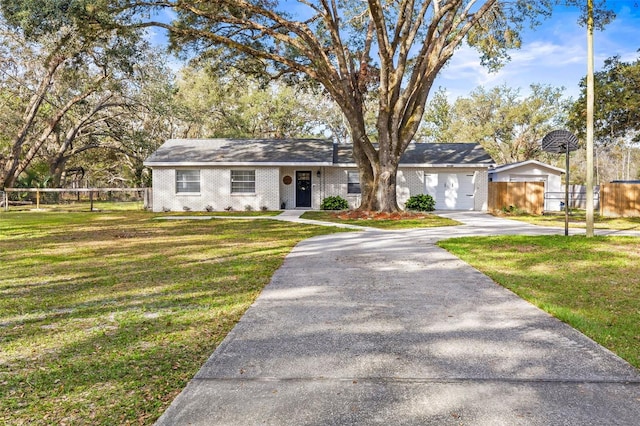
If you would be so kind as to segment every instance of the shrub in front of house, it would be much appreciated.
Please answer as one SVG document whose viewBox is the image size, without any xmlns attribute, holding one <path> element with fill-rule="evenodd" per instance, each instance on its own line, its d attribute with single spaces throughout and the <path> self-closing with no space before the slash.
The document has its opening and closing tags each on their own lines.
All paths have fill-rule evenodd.
<svg viewBox="0 0 640 426">
<path fill-rule="evenodd" d="M 418 194 L 410 197 L 405 204 L 405 208 L 408 210 L 421 211 L 435 211 L 435 202 L 434 198 L 430 195 L 426 194 Z"/>
<path fill-rule="evenodd" d="M 347 210 L 349 207 L 347 200 L 339 196 L 330 196 L 323 199 L 320 208 L 323 210 Z"/>
</svg>

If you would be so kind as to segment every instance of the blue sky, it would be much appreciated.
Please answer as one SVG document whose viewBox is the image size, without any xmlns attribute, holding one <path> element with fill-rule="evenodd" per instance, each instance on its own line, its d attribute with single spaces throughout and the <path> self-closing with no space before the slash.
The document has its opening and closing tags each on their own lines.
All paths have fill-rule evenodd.
<svg viewBox="0 0 640 426">
<path fill-rule="evenodd" d="M 489 88 L 505 84 L 511 87 L 520 89 L 523 96 L 529 92 L 529 86 L 536 83 L 550 85 L 554 87 L 565 87 L 565 95 L 575 98 L 579 95 L 579 81 L 587 72 L 587 28 L 578 24 L 579 11 L 574 8 L 563 8 L 557 10 L 553 17 L 534 30 L 524 34 L 522 48 L 510 53 L 512 60 L 497 73 L 490 73 L 480 65 L 479 57 L 476 51 L 466 46 L 460 48 L 436 80 L 432 94 L 439 86 L 446 89 L 450 99 L 468 95 L 474 89 L 479 86 Z M 630 61 L 639 58 L 640 40 L 640 1 L 628 0 L 610 0 L 606 3 L 615 10 L 617 18 L 602 31 L 594 31 L 594 63 L 596 71 L 601 69 L 606 59 L 619 54 L 623 60 Z"/>
</svg>

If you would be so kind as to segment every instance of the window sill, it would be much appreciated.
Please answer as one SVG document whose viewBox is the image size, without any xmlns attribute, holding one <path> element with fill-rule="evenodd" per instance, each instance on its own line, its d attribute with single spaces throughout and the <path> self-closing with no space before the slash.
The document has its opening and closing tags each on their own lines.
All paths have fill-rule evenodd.
<svg viewBox="0 0 640 426">
<path fill-rule="evenodd" d="M 248 193 L 249 192 L 245 193 L 231 193 L 230 195 L 233 197 L 238 197 L 242 196 L 255 197 L 257 196 L 257 193 L 251 192 L 253 193 Z"/>
<path fill-rule="evenodd" d="M 174 194 L 177 196 L 201 196 L 201 194 L 200 192 L 194 193 L 196 192 L 178 192 Z"/>
</svg>

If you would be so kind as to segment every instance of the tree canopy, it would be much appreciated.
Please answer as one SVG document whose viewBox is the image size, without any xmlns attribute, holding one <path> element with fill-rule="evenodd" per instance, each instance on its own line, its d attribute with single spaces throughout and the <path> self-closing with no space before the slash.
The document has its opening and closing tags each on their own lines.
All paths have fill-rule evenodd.
<svg viewBox="0 0 640 426">
<path fill-rule="evenodd" d="M 612 144 L 617 140 L 640 142 L 640 58 L 630 62 L 623 62 L 619 56 L 615 56 L 606 60 L 602 70 L 594 74 L 595 105 L 594 134 L 597 142 L 602 145 Z M 571 108 L 569 125 L 583 139 L 586 132 L 584 126 L 586 114 L 586 80 L 584 77 L 580 83 L 581 93 Z"/>
<path fill-rule="evenodd" d="M 487 152 L 500 164 L 504 164 L 532 159 L 544 159 L 545 155 L 540 148 L 540 140 L 550 131 L 564 126 L 568 104 L 563 97 L 563 89 L 553 88 L 549 86 L 535 84 L 530 86 L 530 94 L 522 95 L 520 89 L 508 87 L 504 85 L 488 89 L 479 86 L 467 97 L 460 97 L 452 104 L 448 101 L 444 92 L 438 91 L 429 105 L 424 118 L 423 128 L 418 134 L 427 142 L 468 142 L 473 141 L 481 143 Z"/>
<path fill-rule="evenodd" d="M 144 118 L 149 108 L 146 90 L 154 80 L 158 86 L 166 82 L 167 72 L 160 71 L 162 62 L 137 33 L 129 32 L 126 38 L 112 30 L 101 29 L 88 38 L 84 36 L 73 26 L 59 26 L 55 33 L 46 34 L 11 26 L 3 15 L 0 19 L 0 61 L 3 65 L 0 75 L 0 118 L 5 125 L 0 130 L 0 187 L 11 187 L 18 183 L 22 173 L 30 183 L 36 179 L 57 187 L 64 182 L 67 169 L 79 170 L 77 165 L 67 167 L 71 158 L 82 156 L 89 150 L 106 149 L 119 152 L 122 156 L 135 158 L 138 177 L 132 184 L 139 184 L 142 159 L 151 151 L 140 148 L 151 141 L 150 135 L 140 136 L 145 125 Z M 116 165 L 127 161 L 116 161 Z"/>
<path fill-rule="evenodd" d="M 2 7 L 10 22 L 23 28 L 27 35 L 51 33 L 69 26 L 77 26 L 79 38 L 89 40 L 105 28 L 124 33 L 136 28 L 157 27 L 168 30 L 173 48 L 193 55 L 214 58 L 222 65 L 269 78 L 282 78 L 289 82 L 319 85 L 342 111 L 348 128 L 355 160 L 359 167 L 362 196 L 362 209 L 392 211 L 398 209 L 395 192 L 397 168 L 401 155 L 412 141 L 420 125 L 428 95 L 436 77 L 461 45 L 465 43 L 479 50 L 481 63 L 494 70 L 509 58 L 508 50 L 520 47 L 522 30 L 550 14 L 556 1 L 490 0 L 423 1 L 405 0 L 390 3 L 380 0 L 355 1 L 315 0 L 282 1 L 272 0 L 224 0 L 189 2 L 178 0 L 122 0 L 106 1 L 72 0 L 61 2 L 53 0 L 5 0 Z M 375 124 L 373 132 L 366 119 L 371 115 Z"/>
</svg>

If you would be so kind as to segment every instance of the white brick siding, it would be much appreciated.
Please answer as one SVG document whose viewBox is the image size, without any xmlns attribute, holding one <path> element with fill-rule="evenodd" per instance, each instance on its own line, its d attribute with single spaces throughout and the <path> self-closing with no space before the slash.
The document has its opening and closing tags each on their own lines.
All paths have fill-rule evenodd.
<svg viewBox="0 0 640 426">
<path fill-rule="evenodd" d="M 354 209 L 360 206 L 361 198 L 360 194 L 348 194 L 348 171 L 357 171 L 357 168 L 344 168 L 326 168 L 324 184 L 325 184 L 324 198 L 330 196 L 339 196 L 347 200 L 350 209 Z"/>
<path fill-rule="evenodd" d="M 314 167 L 284 167 L 280 168 L 279 189 L 280 190 L 279 207 L 284 203 L 286 209 L 296 209 L 296 172 L 311 172 L 311 181 L 312 185 L 311 190 L 311 209 L 319 210 L 321 202 L 324 197 L 323 182 L 325 177 L 323 176 L 324 168 Z M 291 184 L 285 184 L 284 179 L 288 175 L 291 179 Z M 321 174 L 318 178 L 317 174 L 319 170 Z"/>
<path fill-rule="evenodd" d="M 488 211 L 488 170 L 484 169 L 485 170 L 475 170 L 475 177 L 474 179 L 475 185 L 474 211 Z"/>
<path fill-rule="evenodd" d="M 399 168 L 396 182 L 397 196 L 397 200 L 402 209 L 410 196 L 426 193 L 425 188 L 425 173 L 474 173 L 474 210 L 482 211 L 486 211 L 487 207 L 488 193 L 488 174 L 486 169 L 480 170 L 473 168 L 457 168 L 453 169 L 441 167 L 443 168 Z M 356 208 L 360 205 L 361 199 L 361 195 L 347 194 L 347 171 L 352 170 L 358 170 L 353 168 L 326 168 L 325 177 L 325 196 L 338 195 L 344 198 L 348 201 L 350 209 Z"/>
<path fill-rule="evenodd" d="M 311 171 L 312 181 L 312 209 L 319 209 L 323 198 L 330 196 L 341 196 L 347 200 L 351 209 L 357 208 L 362 200 L 360 194 L 347 194 L 348 183 L 347 172 L 358 169 L 343 167 L 272 167 L 202 168 L 200 176 L 200 194 L 186 194 L 176 193 L 175 169 L 170 168 L 156 167 L 153 171 L 153 210 L 159 212 L 166 209 L 172 211 L 183 211 L 186 206 L 193 211 L 204 211 L 209 205 L 215 211 L 220 211 L 232 206 L 232 210 L 243 211 L 248 205 L 254 210 L 260 210 L 263 206 L 270 210 L 279 210 L 284 202 L 286 209 L 296 209 L 296 171 Z M 486 169 L 482 170 L 471 168 L 402 168 L 398 170 L 397 183 L 398 204 L 403 208 L 409 196 L 426 193 L 425 174 L 453 173 L 474 173 L 474 210 L 486 211 L 488 196 L 488 173 Z M 231 170 L 256 170 L 256 192 L 252 194 L 231 194 Z M 284 184 L 284 176 L 291 176 L 291 184 Z"/>
<path fill-rule="evenodd" d="M 246 210 L 248 205 L 252 210 L 260 210 L 263 206 L 270 210 L 276 210 L 280 208 L 279 197 L 279 171 L 277 167 L 243 167 L 233 168 L 233 170 L 255 170 L 256 188 L 255 194 L 231 194 L 231 168 L 200 168 L 200 193 L 196 194 L 184 193 L 176 193 L 175 174 L 175 169 L 155 167 L 153 171 L 153 211 L 160 211 L 166 210 L 175 211 L 183 211 L 186 207 L 193 211 L 205 211 L 209 205 L 214 211 L 221 211 L 229 207 L 235 210 Z"/>
</svg>

